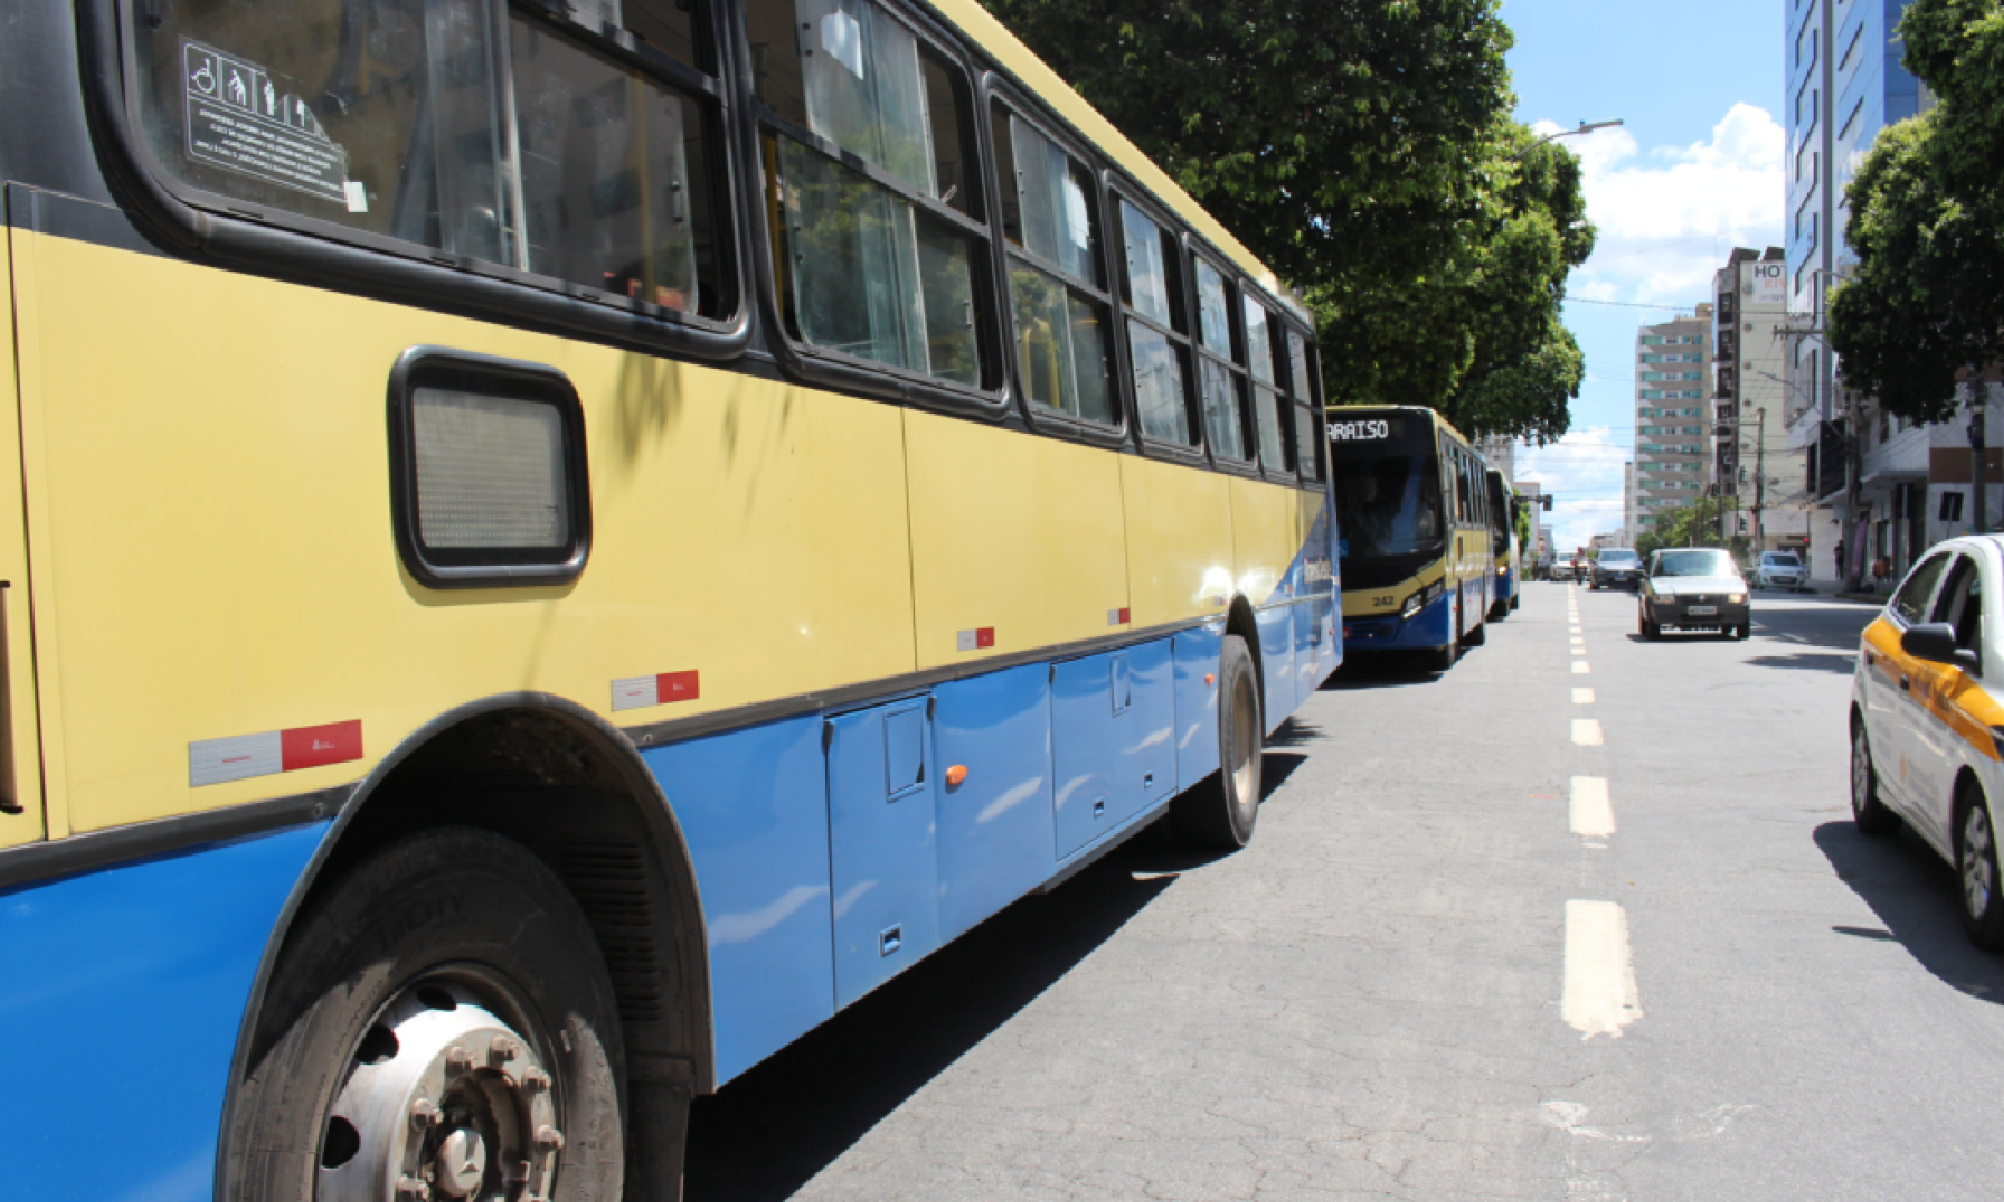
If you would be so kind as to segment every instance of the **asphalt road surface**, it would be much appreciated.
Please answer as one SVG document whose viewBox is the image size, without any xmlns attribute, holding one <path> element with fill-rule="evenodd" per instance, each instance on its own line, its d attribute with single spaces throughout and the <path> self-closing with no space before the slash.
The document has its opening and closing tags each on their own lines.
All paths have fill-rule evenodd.
<svg viewBox="0 0 2004 1202">
<path fill-rule="evenodd" d="M 1848 819 L 1845 712 L 1857 634 L 1875 611 L 1860 604 L 1758 593 L 1750 642 L 1691 636 L 1641 643 L 1631 595 L 1534 582 L 1521 609 L 1444 676 L 1410 665 L 1348 666 L 1283 729 L 1266 756 L 1268 792 L 1252 847 L 1221 859 L 1185 857 L 1144 839 L 1048 895 L 1024 900 L 695 1107 L 687 1195 L 691 1202 L 813 1200 L 1371 1199 L 1778 1200 L 1997 1199 L 2004 1184 L 2004 962 L 1964 942 L 1949 870 L 1911 836 L 1865 841 Z"/>
</svg>

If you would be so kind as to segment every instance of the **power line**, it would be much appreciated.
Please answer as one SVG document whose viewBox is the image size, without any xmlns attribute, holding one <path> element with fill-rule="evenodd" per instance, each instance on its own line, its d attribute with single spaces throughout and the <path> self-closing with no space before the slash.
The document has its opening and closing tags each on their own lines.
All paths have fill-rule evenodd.
<svg viewBox="0 0 2004 1202">
<path fill-rule="evenodd" d="M 1607 301 L 1568 296 L 1564 302 L 1568 304 L 1576 303 L 1618 307 L 1622 307 L 1679 312 L 1695 310 L 1693 304 L 1665 304 Z"/>
</svg>

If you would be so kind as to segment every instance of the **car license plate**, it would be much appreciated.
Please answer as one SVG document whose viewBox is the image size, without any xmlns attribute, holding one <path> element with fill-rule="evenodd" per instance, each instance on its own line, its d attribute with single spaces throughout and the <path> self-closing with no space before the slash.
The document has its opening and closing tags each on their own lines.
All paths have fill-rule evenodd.
<svg viewBox="0 0 2004 1202">
<path fill-rule="evenodd" d="M 1692 616 L 1712 616 L 1717 614 L 1717 607 L 1708 605 L 1694 605 L 1687 607 L 1686 613 Z"/>
</svg>

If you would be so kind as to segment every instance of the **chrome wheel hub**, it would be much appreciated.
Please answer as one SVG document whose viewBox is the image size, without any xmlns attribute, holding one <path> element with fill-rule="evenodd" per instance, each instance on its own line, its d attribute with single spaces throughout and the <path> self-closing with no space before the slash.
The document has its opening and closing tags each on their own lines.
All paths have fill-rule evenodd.
<svg viewBox="0 0 2004 1202">
<path fill-rule="evenodd" d="M 354 1053 L 354 1064 L 330 1107 L 324 1128 L 315 1197 L 323 1202 L 540 1202 L 551 1197 L 563 1138 L 558 1129 L 552 1077 L 525 1036 L 487 1006 L 475 990 L 460 982 L 423 981 L 398 994 L 365 1032 Z"/>
<path fill-rule="evenodd" d="M 1962 844 L 1963 852 L 1962 874 L 1965 905 L 1970 918 L 1980 920 L 1988 911 L 1996 888 L 1994 851 L 1992 833 L 1986 810 L 1980 800 L 1970 806 L 1964 819 Z"/>
</svg>

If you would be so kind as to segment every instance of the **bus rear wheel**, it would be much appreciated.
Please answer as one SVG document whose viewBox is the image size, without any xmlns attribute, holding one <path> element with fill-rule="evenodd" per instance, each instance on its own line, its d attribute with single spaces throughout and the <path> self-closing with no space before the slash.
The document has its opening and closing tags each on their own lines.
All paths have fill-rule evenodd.
<svg viewBox="0 0 2004 1202">
<path fill-rule="evenodd" d="M 1220 651 L 1218 732 L 1220 751 L 1220 771 L 1172 802 L 1172 817 L 1179 840 L 1190 847 L 1233 852 L 1250 842 L 1257 822 L 1262 778 L 1263 730 L 1257 674 L 1244 638 L 1227 634 Z"/>
<path fill-rule="evenodd" d="M 561 1202 L 620 1197 L 624 1184 L 623 1048 L 613 991 L 590 926 L 552 871 L 520 845 L 482 829 L 440 828 L 404 838 L 358 864 L 302 917 L 276 963 L 253 1049 L 253 1069 L 237 1090 L 225 1197 L 234 1202 L 416 1202 L 421 1199 L 531 1197 Z"/>
</svg>

